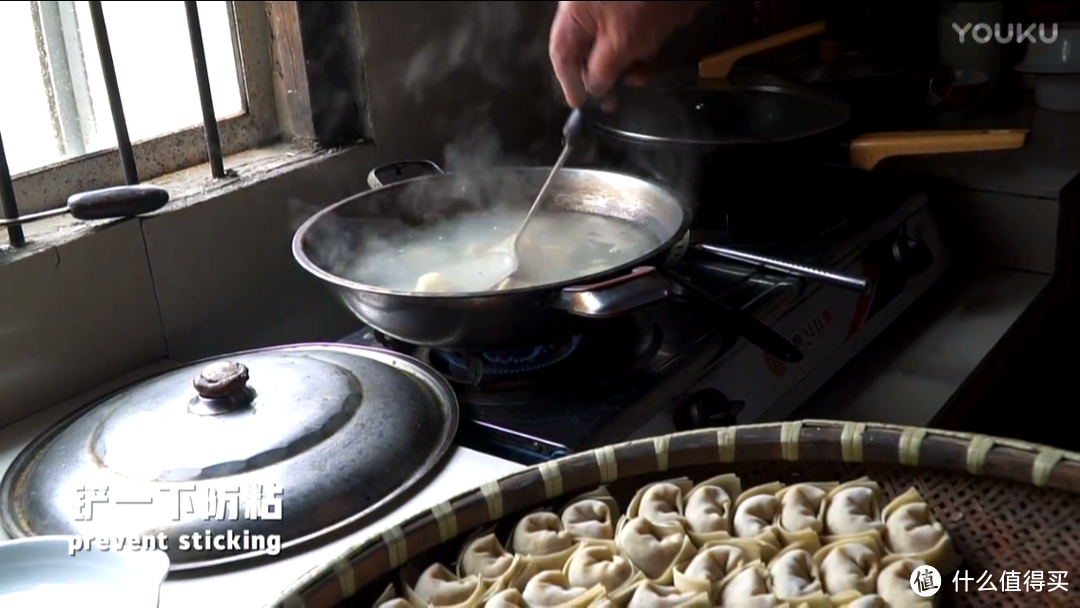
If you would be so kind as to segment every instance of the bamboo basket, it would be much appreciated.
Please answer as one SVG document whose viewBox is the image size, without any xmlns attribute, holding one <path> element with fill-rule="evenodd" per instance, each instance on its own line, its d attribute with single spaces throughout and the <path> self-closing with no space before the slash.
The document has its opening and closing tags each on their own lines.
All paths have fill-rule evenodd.
<svg viewBox="0 0 1080 608">
<path fill-rule="evenodd" d="M 684 475 L 698 481 L 724 472 L 738 473 L 746 487 L 769 482 L 846 481 L 866 475 L 879 482 L 890 500 L 910 487 L 917 488 L 951 535 L 964 562 L 959 571 L 977 579 L 984 571 L 992 574 L 997 587 L 1003 571 L 1066 571 L 1072 582 L 1068 592 L 1025 592 L 954 591 L 950 574 L 943 573 L 941 606 L 1080 606 L 1080 454 L 1015 440 L 929 429 L 867 423 L 809 420 L 691 431 L 628 442 L 573 455 L 534 466 L 471 490 L 393 526 L 304 575 L 268 606 L 274 608 L 328 608 L 334 606 L 369 606 L 398 575 L 398 567 L 410 562 L 425 566 L 436 559 L 450 566 L 468 532 L 496 521 L 509 528 L 526 512 L 605 485 L 624 507 L 635 490 L 645 483 Z"/>
</svg>

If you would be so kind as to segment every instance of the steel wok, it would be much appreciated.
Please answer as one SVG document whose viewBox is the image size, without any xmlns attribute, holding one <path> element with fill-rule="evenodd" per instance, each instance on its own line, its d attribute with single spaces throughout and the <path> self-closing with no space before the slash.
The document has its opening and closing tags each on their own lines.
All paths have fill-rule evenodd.
<svg viewBox="0 0 1080 608">
<path fill-rule="evenodd" d="M 345 278 L 344 267 L 363 253 L 365 242 L 411 227 L 434 223 L 461 213 L 491 208 L 496 204 L 527 208 L 548 174 L 549 168 L 496 168 L 480 174 L 443 174 L 434 163 L 420 161 L 395 165 L 391 169 L 426 167 L 437 174 L 413 178 L 381 187 L 379 176 L 388 168 L 379 168 L 371 172 L 372 190 L 350 197 L 315 214 L 300 227 L 293 240 L 293 255 L 304 269 L 326 282 L 355 315 L 376 330 L 404 342 L 436 348 L 473 352 L 533 345 L 576 333 L 591 319 L 618 316 L 668 297 L 673 286 L 656 268 L 679 256 L 688 236 L 691 216 L 688 206 L 669 190 L 641 179 L 607 171 L 565 168 L 556 178 L 547 207 L 623 218 L 652 233 L 662 245 L 648 254 L 613 269 L 563 283 L 493 292 L 452 294 L 397 291 L 366 285 Z"/>
</svg>

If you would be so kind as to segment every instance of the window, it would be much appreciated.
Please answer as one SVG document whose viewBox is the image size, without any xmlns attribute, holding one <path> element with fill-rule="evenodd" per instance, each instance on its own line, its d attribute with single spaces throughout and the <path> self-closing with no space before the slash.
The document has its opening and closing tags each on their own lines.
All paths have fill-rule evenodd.
<svg viewBox="0 0 1080 608">
<path fill-rule="evenodd" d="M 61 206 L 72 193 L 125 183 L 114 125 L 88 1 L 0 2 L 0 78 L 4 93 L 0 100 L 0 127 L 19 210 L 23 215 Z M 183 1 L 135 2 L 105 1 L 101 4 L 129 137 L 140 178 L 146 180 L 207 161 L 200 99 Z M 201 1 L 197 3 L 210 86 L 223 152 L 228 155 L 277 138 L 279 131 L 274 102 L 266 10 L 263 2 Z"/>
</svg>

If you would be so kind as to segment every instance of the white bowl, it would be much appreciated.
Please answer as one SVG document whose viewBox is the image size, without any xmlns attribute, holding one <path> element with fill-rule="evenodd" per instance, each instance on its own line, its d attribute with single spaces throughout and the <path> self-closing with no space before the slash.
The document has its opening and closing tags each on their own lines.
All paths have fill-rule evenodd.
<svg viewBox="0 0 1080 608">
<path fill-rule="evenodd" d="M 73 536 L 41 536 L 0 543 L 0 608 L 56 608 L 72 606 L 83 608 L 157 608 L 159 599 L 160 587 L 168 572 L 170 562 L 165 553 L 158 551 L 102 551 L 97 549 L 71 552 Z"/>
<path fill-rule="evenodd" d="M 1058 24 L 1058 35 L 1055 41 L 1050 43 L 1043 43 L 1038 36 L 1038 29 L 1035 33 L 1036 43 L 1029 42 L 1025 58 L 1015 69 L 1021 72 L 1045 74 L 1065 74 L 1080 73 L 1080 22 L 1063 22 Z M 1051 34 L 1048 24 L 1046 34 Z"/>
<path fill-rule="evenodd" d="M 1039 74 L 1036 81 L 1035 96 L 1036 105 L 1041 108 L 1061 112 L 1080 112 L 1080 74 Z"/>
</svg>

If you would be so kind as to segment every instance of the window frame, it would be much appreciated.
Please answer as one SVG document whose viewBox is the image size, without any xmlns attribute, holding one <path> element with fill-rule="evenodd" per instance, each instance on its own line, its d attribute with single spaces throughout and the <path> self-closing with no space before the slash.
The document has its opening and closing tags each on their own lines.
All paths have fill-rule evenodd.
<svg viewBox="0 0 1080 608">
<path fill-rule="evenodd" d="M 269 3 L 258 0 L 237 0 L 229 3 L 233 34 L 236 41 L 238 75 L 246 112 L 218 120 L 223 155 L 234 154 L 279 139 L 281 135 L 275 96 L 274 71 L 271 59 L 271 38 L 267 7 Z M 119 185 L 125 182 L 118 149 L 114 147 L 75 157 L 13 176 L 13 184 L 20 216 L 65 206 L 68 197 L 76 193 Z M 202 124 L 133 143 L 133 151 L 140 179 L 144 181 L 193 167 L 206 162 L 208 157 Z"/>
</svg>

